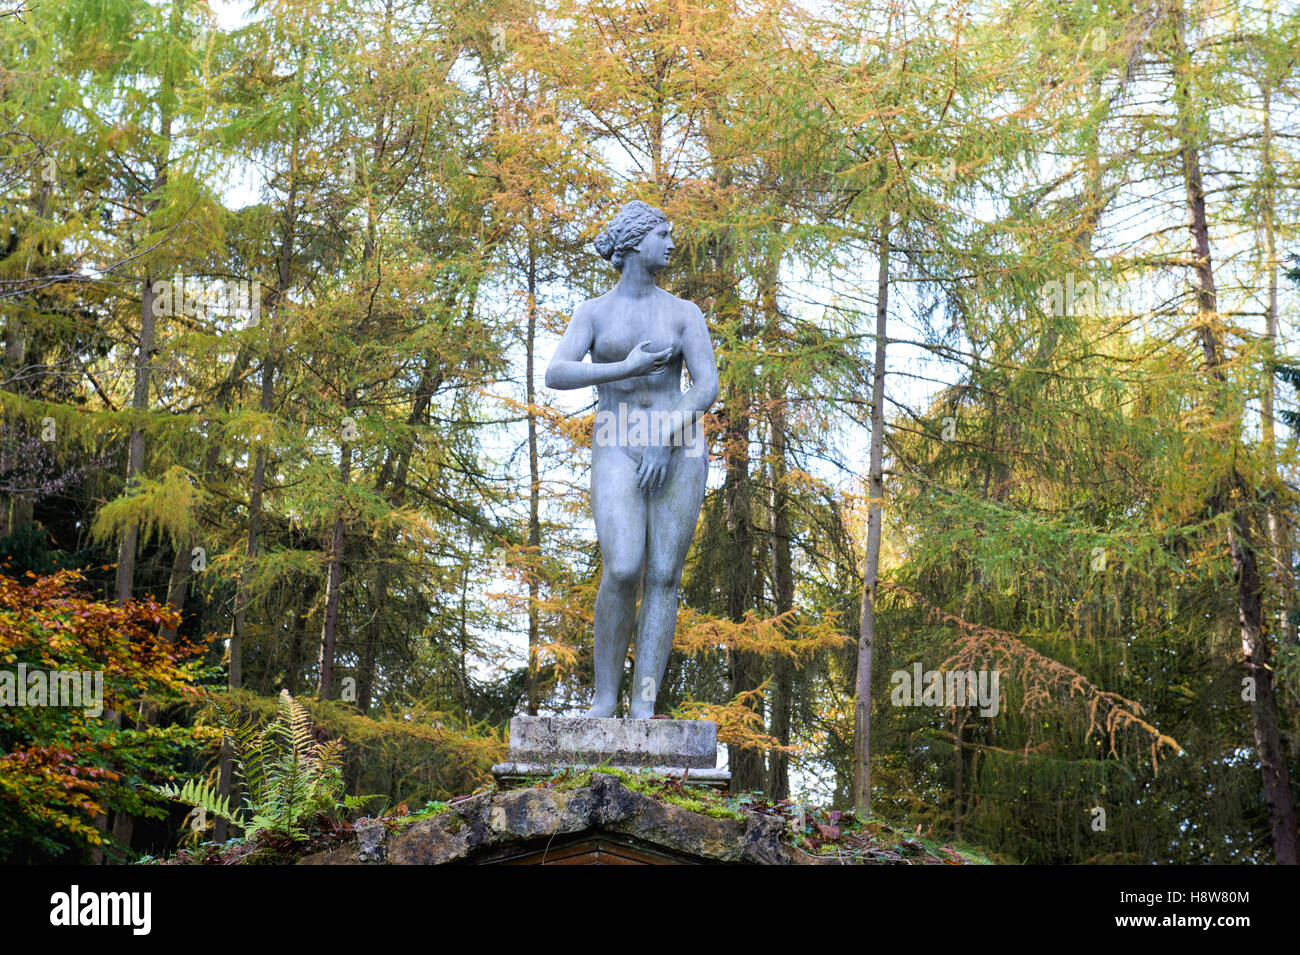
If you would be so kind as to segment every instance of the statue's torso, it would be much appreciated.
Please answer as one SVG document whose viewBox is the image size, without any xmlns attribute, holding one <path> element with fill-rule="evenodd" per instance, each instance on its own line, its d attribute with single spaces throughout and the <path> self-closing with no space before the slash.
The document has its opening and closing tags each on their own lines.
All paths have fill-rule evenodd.
<svg viewBox="0 0 1300 955">
<path fill-rule="evenodd" d="M 687 303 L 658 288 L 655 294 L 640 300 L 625 300 L 611 293 L 591 301 L 594 334 L 591 351 L 593 363 L 621 362 L 640 341 L 649 341 L 648 350 L 657 351 L 672 347 L 673 353 L 659 372 L 598 384 L 599 407 L 615 410 L 619 403 L 626 403 L 630 407 L 671 409 L 681 394 L 682 351 Z"/>
<path fill-rule="evenodd" d="M 653 373 L 598 384 L 597 413 L 631 413 L 633 426 L 619 429 L 617 444 L 638 460 L 643 447 L 654 442 L 654 423 L 644 432 L 635 427 L 636 413 L 650 411 L 671 412 L 681 395 L 684 338 L 691 305 L 659 288 L 652 296 L 631 300 L 619 297 L 612 292 L 588 302 L 593 326 L 592 363 L 621 362 L 639 342 L 649 340 L 648 351 L 660 351 L 671 347 L 672 354 L 662 369 Z"/>
</svg>

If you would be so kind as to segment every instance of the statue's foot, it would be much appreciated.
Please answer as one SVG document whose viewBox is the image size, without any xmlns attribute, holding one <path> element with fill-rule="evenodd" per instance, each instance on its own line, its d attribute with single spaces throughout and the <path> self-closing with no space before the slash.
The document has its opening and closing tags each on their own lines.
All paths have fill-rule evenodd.
<svg viewBox="0 0 1300 955">
<path fill-rule="evenodd" d="M 584 715 L 585 718 L 612 718 L 616 707 L 616 702 L 602 701 L 598 700 Z"/>
<path fill-rule="evenodd" d="M 633 703 L 629 710 L 629 718 L 634 719 L 649 719 L 654 717 L 654 708 L 653 704 L 643 704 Z"/>
</svg>

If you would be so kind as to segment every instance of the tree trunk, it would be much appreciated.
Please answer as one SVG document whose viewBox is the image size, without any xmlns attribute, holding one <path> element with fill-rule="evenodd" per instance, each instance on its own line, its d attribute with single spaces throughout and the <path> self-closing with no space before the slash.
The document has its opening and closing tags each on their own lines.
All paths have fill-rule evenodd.
<svg viewBox="0 0 1300 955">
<path fill-rule="evenodd" d="M 854 810 L 859 819 L 866 819 L 870 812 L 870 746 L 872 674 L 876 624 L 875 599 L 881 537 L 883 481 L 884 390 L 886 366 L 887 297 L 889 277 L 890 225 L 886 215 L 880 230 L 878 258 L 878 293 L 871 407 L 871 435 L 869 477 L 869 508 L 855 694 L 854 763 Z"/>
<path fill-rule="evenodd" d="M 183 612 L 186 601 L 193 543 L 192 537 L 188 537 L 183 541 L 177 542 L 170 573 L 166 601 L 167 605 L 179 615 Z M 176 627 L 160 627 L 159 634 L 161 638 L 170 641 L 176 641 L 180 620 Z"/>
<path fill-rule="evenodd" d="M 350 482 L 351 464 L 351 443 L 344 439 L 340 449 L 339 479 L 344 499 L 333 526 L 328 564 L 326 601 L 320 646 L 319 667 L 319 677 L 317 691 L 318 699 L 325 700 L 331 696 L 333 689 L 333 677 L 339 608 L 339 593 L 341 585 L 345 537 L 346 489 Z"/>
<path fill-rule="evenodd" d="M 537 416 L 535 410 L 535 384 L 534 351 L 537 319 L 536 254 L 531 228 L 532 218 L 530 214 L 527 270 L 528 292 L 528 310 L 526 348 L 526 393 L 530 481 L 528 537 L 528 658 L 526 680 L 527 714 L 537 716 L 539 706 L 538 670 L 539 666 L 540 623 L 538 605 L 540 592 L 538 568 L 534 564 L 540 560 L 540 479 L 537 436 Z"/>
<path fill-rule="evenodd" d="M 147 273 L 143 280 L 141 318 L 132 402 L 132 408 L 139 411 L 147 410 L 148 404 L 152 356 L 154 349 L 156 320 L 153 307 L 152 279 Z M 132 521 L 124 530 L 120 540 L 116 573 L 116 601 L 123 604 L 131 598 L 134 587 L 134 568 L 138 537 L 138 525 Z M 144 432 L 139 426 L 133 428 L 129 436 L 126 472 L 126 492 L 131 493 L 144 465 L 145 441 Z M 120 811 L 114 814 L 112 833 L 114 841 L 125 848 L 129 847 L 133 834 L 133 816 Z M 121 711 L 111 710 L 106 713 L 107 721 L 117 729 L 123 724 Z M 106 827 L 107 817 L 101 817 L 95 821 L 98 827 Z M 96 848 L 96 862 L 103 862 L 102 850 Z"/>
<path fill-rule="evenodd" d="M 728 616 L 734 621 L 742 621 L 753 602 L 754 562 L 748 446 L 749 438 L 748 394 L 738 387 L 732 393 L 725 432 L 727 461 L 723 492 L 726 521 L 724 569 Z M 732 791 L 736 793 L 762 789 L 765 781 L 765 766 L 762 752 L 732 747 L 729 751 Z M 732 697 L 755 689 L 761 685 L 761 660 L 752 653 L 734 649 L 730 657 Z"/>
<path fill-rule="evenodd" d="M 266 441 L 259 441 L 255 454 L 250 496 L 244 567 L 238 581 L 229 650 L 228 686 L 232 689 L 242 688 L 242 652 L 246 626 L 246 612 L 250 596 L 247 577 L 260 548 L 260 531 L 263 515 L 263 500 L 267 459 Z M 268 350 L 261 363 L 261 390 L 259 408 L 263 415 L 269 415 L 273 405 L 276 365 Z"/>
<path fill-rule="evenodd" d="M 326 601 L 319 648 L 318 699 L 327 700 L 333 692 L 340 595 L 347 529 L 348 506 L 346 501 L 352 466 L 352 446 L 347 437 L 341 437 L 339 477 L 341 503 L 331 533 L 326 582 Z M 377 228 L 378 218 L 374 196 L 367 193 L 367 223 L 361 258 L 363 268 L 369 265 L 378 248 Z M 373 168 L 380 168 L 387 134 L 387 114 L 380 112 L 371 141 L 371 163 Z M 375 286 L 365 298 L 370 304 L 353 331 L 353 340 L 362 342 L 372 314 L 374 298 L 381 280 L 375 275 Z M 344 404 L 345 415 L 351 415 L 358 399 L 356 388 L 348 388 Z"/>
<path fill-rule="evenodd" d="M 1276 345 L 1278 333 L 1278 260 L 1276 242 L 1276 173 L 1273 151 L 1274 136 L 1271 117 L 1272 82 L 1266 79 L 1261 81 L 1263 128 L 1261 140 L 1261 175 L 1263 179 L 1263 195 L 1261 204 L 1264 238 L 1264 266 L 1267 272 L 1268 292 L 1266 311 L 1266 363 L 1261 400 L 1261 416 L 1263 444 L 1270 476 L 1277 475 L 1275 424 L 1275 389 L 1273 363 L 1276 359 Z M 1268 527 L 1273 569 L 1278 582 L 1280 610 L 1277 630 L 1281 644 L 1288 645 L 1295 641 L 1289 613 L 1295 602 L 1295 581 L 1292 573 L 1290 537 L 1284 512 L 1274 499 L 1270 504 L 1268 515 Z"/>
<path fill-rule="evenodd" d="M 249 509 L 249 519 L 245 551 L 245 562 L 236 589 L 235 603 L 229 647 L 228 688 L 233 690 L 243 687 L 242 654 L 246 623 L 246 610 L 250 598 L 247 577 L 251 570 L 251 564 L 258 551 L 263 508 L 263 495 L 265 482 L 266 454 L 265 442 L 260 440 L 255 455 Z M 233 752 L 228 742 L 223 741 L 220 757 L 218 780 L 218 796 L 229 796 L 233 785 Z M 271 411 L 275 372 L 275 364 L 269 354 L 262 359 L 260 410 L 265 414 Z M 214 822 L 214 840 L 223 843 L 228 835 L 229 826 L 224 820 L 218 819 Z"/>
<path fill-rule="evenodd" d="M 784 483 L 788 468 L 786 457 L 786 426 L 782 395 L 775 397 L 771 418 L 772 436 L 772 502 L 773 528 L 771 544 L 773 591 L 775 609 L 778 615 L 790 611 L 794 605 L 794 588 L 788 491 Z M 775 688 L 771 698 L 771 733 L 783 746 L 789 745 L 794 687 L 794 666 L 790 659 L 782 655 L 774 663 Z M 774 801 L 789 797 L 789 758 L 784 752 L 774 751 L 770 754 L 767 793 Z"/>
<path fill-rule="evenodd" d="M 1254 691 L 1250 701 L 1254 738 L 1270 819 L 1276 863 L 1297 865 L 1297 823 L 1294 797 L 1281 741 L 1269 647 L 1264 631 L 1260 576 L 1253 530 L 1247 508 L 1255 501 L 1256 493 L 1234 465 L 1229 465 L 1228 489 L 1217 506 L 1232 513 L 1228 545 L 1236 576 L 1238 614 L 1246 671 Z M 1199 151 L 1192 129 L 1191 65 L 1185 37 L 1185 14 L 1180 3 L 1174 14 L 1175 46 L 1173 60 L 1176 84 L 1177 125 L 1195 258 L 1199 334 L 1207 369 L 1217 381 L 1224 382 L 1224 349 L 1221 336 Z"/>
<path fill-rule="evenodd" d="M 779 616 L 794 608 L 794 585 L 792 563 L 792 536 L 790 524 L 790 496 L 786 481 L 788 472 L 787 451 L 788 428 L 785 413 L 785 388 L 783 379 L 778 375 L 769 380 L 770 487 L 771 532 L 768 547 L 774 609 Z M 795 668 L 792 660 L 779 653 L 773 662 L 772 689 L 769 699 L 769 733 L 783 746 L 790 745 Z M 780 256 L 772 251 L 765 260 L 761 292 L 766 325 L 763 336 L 769 340 L 779 340 L 781 316 L 778 298 Z M 770 749 L 769 753 L 765 791 L 772 800 L 786 799 L 790 793 L 788 755 L 779 749 Z"/>
<path fill-rule="evenodd" d="M 1269 808 L 1275 860 L 1280 865 L 1297 865 L 1296 816 L 1288 766 L 1282 744 L 1270 661 L 1271 651 L 1261 627 L 1262 615 L 1260 584 L 1255 556 L 1250 543 L 1250 527 L 1244 508 L 1239 507 L 1234 518 L 1234 532 L 1230 539 L 1232 561 L 1238 577 L 1239 597 L 1239 616 L 1247 676 L 1253 681 L 1254 693 L 1251 706 L 1255 745 L 1260 763 L 1265 798 Z"/>
<path fill-rule="evenodd" d="M 27 331 L 20 317 L 13 312 L 9 312 L 5 317 L 4 377 L 3 387 L 9 390 L 23 392 L 29 390 L 20 382 L 26 358 L 27 342 Z M 30 520 L 34 509 L 32 502 L 15 494 L 6 498 L 4 506 L 0 511 L 0 538 L 19 530 Z M 0 472 L 8 472 L 16 463 L 12 452 L 6 448 L 0 451 Z M 12 381 L 17 376 L 20 381 Z"/>
<path fill-rule="evenodd" d="M 134 386 L 131 408 L 138 411 L 146 410 L 148 406 L 152 355 L 154 348 L 156 318 L 153 312 L 152 278 L 146 274 L 143 283 L 140 333 L 138 339 Z M 139 528 L 132 522 L 125 529 L 120 540 L 116 576 L 116 598 L 119 603 L 127 601 L 132 595 L 134 579 L 134 567 Z M 142 428 L 134 426 L 129 437 L 125 478 L 127 493 L 131 492 L 143 468 L 145 448 L 145 436 Z"/>
</svg>

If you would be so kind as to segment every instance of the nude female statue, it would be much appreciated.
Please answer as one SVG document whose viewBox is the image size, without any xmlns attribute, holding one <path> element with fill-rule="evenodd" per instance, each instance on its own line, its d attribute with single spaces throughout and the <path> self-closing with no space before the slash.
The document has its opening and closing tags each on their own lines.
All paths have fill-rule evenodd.
<svg viewBox="0 0 1300 955">
<path fill-rule="evenodd" d="M 678 607 L 677 588 L 703 500 L 708 467 L 707 444 L 699 419 L 718 397 L 718 376 L 708 328 L 700 308 L 657 287 L 655 278 L 674 249 L 665 213 L 637 199 L 625 205 L 594 242 L 599 252 L 621 272 L 613 290 L 578 306 L 548 367 L 544 383 L 555 390 L 597 386 L 598 400 L 592 455 L 591 496 L 603 568 L 595 609 L 595 702 L 585 716 L 605 719 L 614 715 L 627 650 L 635 629 L 635 657 L 630 718 L 652 717 L 675 631 Z M 683 362 L 690 374 L 691 388 L 680 391 Z"/>
</svg>

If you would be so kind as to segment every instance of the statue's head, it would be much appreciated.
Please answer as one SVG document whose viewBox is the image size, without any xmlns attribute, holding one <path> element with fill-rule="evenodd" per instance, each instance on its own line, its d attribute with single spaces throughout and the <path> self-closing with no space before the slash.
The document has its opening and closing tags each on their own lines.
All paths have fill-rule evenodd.
<svg viewBox="0 0 1300 955">
<path fill-rule="evenodd" d="M 668 222 L 665 212 L 640 200 L 632 200 L 624 205 L 605 228 L 593 241 L 598 252 L 621 272 L 627 254 L 637 250 L 646 236 L 658 226 Z"/>
</svg>

